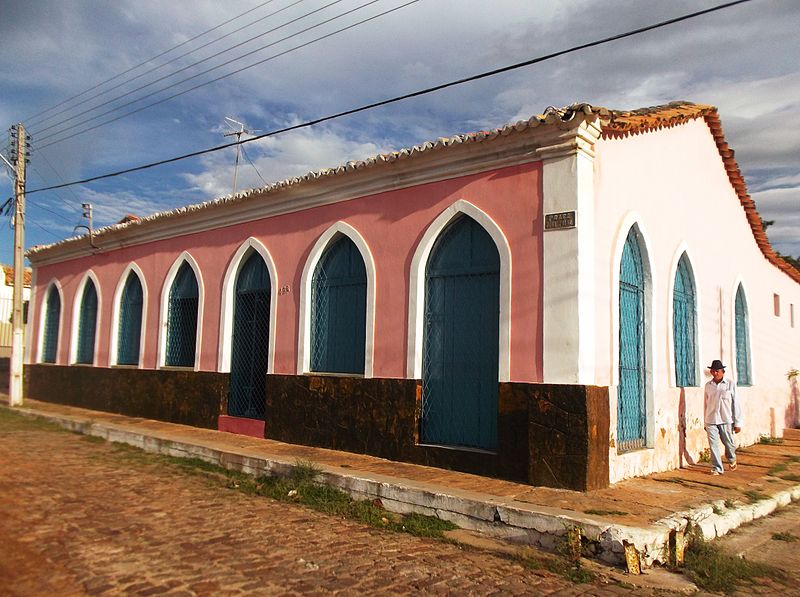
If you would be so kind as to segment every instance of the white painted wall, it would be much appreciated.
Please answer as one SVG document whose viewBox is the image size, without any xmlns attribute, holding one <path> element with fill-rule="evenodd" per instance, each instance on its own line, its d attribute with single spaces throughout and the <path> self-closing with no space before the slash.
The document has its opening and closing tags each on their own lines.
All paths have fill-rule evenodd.
<svg viewBox="0 0 800 597">
<path fill-rule="evenodd" d="M 749 305 L 753 386 L 740 389 L 745 421 L 739 444 L 755 443 L 761 434 L 781 434 L 785 425 L 792 423 L 792 390 L 786 374 L 792 368 L 800 368 L 800 285 L 769 263 L 758 248 L 736 193 L 731 186 L 710 131 L 701 118 L 670 129 L 618 139 L 600 139 L 595 148 L 595 335 L 598 347 L 594 383 L 610 386 L 611 440 L 616 438 L 618 363 L 617 292 L 620 245 L 634 222 L 643 230 L 652 269 L 652 318 L 650 322 L 652 398 L 648 448 L 620 455 L 610 440 L 610 481 L 680 466 L 681 460 L 679 425 L 680 389 L 675 387 L 672 347 L 672 290 L 675 265 L 681 249 L 686 248 L 694 271 L 698 302 L 699 359 L 701 372 L 698 387 L 685 389 L 687 436 L 685 457 L 696 459 L 707 443 L 702 421 L 704 383 L 709 379 L 706 368 L 713 358 L 721 358 L 735 376 L 735 353 L 733 322 L 735 292 L 739 281 L 743 283 Z M 774 316 L 773 292 L 781 296 L 781 315 Z M 790 304 L 794 304 L 795 326 L 790 325 Z"/>
</svg>

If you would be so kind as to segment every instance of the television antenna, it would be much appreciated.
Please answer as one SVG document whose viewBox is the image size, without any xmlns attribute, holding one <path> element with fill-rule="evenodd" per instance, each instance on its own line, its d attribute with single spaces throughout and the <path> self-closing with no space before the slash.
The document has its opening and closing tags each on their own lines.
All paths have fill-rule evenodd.
<svg viewBox="0 0 800 597">
<path fill-rule="evenodd" d="M 238 167 L 240 159 L 241 147 L 241 139 L 242 135 L 246 134 L 250 135 L 261 131 L 248 129 L 244 123 L 229 117 L 224 117 L 224 119 L 230 128 L 235 129 L 230 132 L 224 133 L 224 137 L 229 137 L 236 136 L 237 140 L 236 145 L 236 153 L 233 177 L 232 194 L 235 195 L 236 191 Z"/>
</svg>

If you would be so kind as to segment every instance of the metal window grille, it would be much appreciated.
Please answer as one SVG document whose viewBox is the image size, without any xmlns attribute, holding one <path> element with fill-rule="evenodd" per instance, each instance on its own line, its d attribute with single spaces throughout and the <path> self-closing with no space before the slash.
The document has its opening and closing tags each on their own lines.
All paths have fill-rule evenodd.
<svg viewBox="0 0 800 597">
<path fill-rule="evenodd" d="M 234 314 L 228 408 L 228 415 L 248 418 L 263 419 L 266 399 L 265 387 L 268 359 L 270 311 L 270 283 L 268 270 L 262 258 L 254 252 L 247 259 L 237 275 L 235 295 Z"/>
<path fill-rule="evenodd" d="M 737 290 L 735 302 L 735 320 L 736 354 L 737 384 L 741 385 L 751 385 L 752 381 L 750 352 L 749 341 L 749 326 L 747 305 L 742 286 L 740 285 Z"/>
<path fill-rule="evenodd" d="M 124 365 L 138 365 L 140 349 L 143 302 L 143 290 L 141 282 L 137 274 L 131 271 L 126 280 L 120 302 L 118 329 L 117 364 Z"/>
<path fill-rule="evenodd" d="M 365 361 L 366 303 L 367 282 L 365 265 L 360 253 L 354 243 L 343 234 L 327 248 L 316 268 L 312 279 L 311 340 L 310 366 L 312 371 L 338 373 L 364 374 Z"/>
<path fill-rule="evenodd" d="M 674 357 L 675 361 L 676 383 L 678 387 L 696 386 L 696 351 L 695 294 L 694 285 L 686 256 L 684 253 L 679 262 L 674 287 L 673 304 Z"/>
<path fill-rule="evenodd" d="M 94 360 L 95 337 L 97 316 L 98 300 L 96 289 L 94 284 L 90 278 L 86 282 L 82 296 L 80 310 L 78 330 L 76 362 L 82 364 L 93 364 Z"/>
<path fill-rule="evenodd" d="M 51 286 L 47 294 L 42 353 L 42 361 L 48 363 L 56 363 L 58 338 L 59 334 L 60 312 L 61 307 L 60 302 L 60 296 L 55 286 Z"/>
<path fill-rule="evenodd" d="M 498 394 L 500 261 L 496 246 L 487 232 L 471 218 L 462 216 L 444 230 L 434 245 L 426 269 L 422 396 L 421 438 L 424 443 L 470 447 L 491 450 L 497 446 L 497 398 Z"/>
<path fill-rule="evenodd" d="M 197 326 L 199 294 L 197 281 L 194 272 L 186 261 L 181 266 L 175 279 L 170 289 L 167 325 L 167 342 L 165 363 L 169 366 L 193 367 L 195 363 L 197 334 Z"/>
<path fill-rule="evenodd" d="M 637 235 L 632 228 L 626 239 L 620 267 L 619 312 L 619 376 L 618 399 L 618 449 L 624 451 L 644 447 L 646 442 L 645 367 L 645 329 L 644 278 L 641 255 Z"/>
</svg>

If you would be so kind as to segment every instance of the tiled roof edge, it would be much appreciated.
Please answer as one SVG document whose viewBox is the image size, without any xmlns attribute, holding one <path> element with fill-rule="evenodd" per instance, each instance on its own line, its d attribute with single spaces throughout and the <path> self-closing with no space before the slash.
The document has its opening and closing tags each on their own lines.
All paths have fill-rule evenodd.
<svg viewBox="0 0 800 597">
<path fill-rule="evenodd" d="M 606 138 L 622 138 L 664 128 L 670 128 L 698 118 L 703 118 L 710 130 L 727 173 L 728 178 L 740 201 L 757 245 L 767 260 L 795 281 L 800 283 L 800 271 L 781 258 L 770 244 L 754 201 L 748 193 L 746 183 L 739 166 L 734 157 L 734 150 L 729 147 L 724 135 L 717 108 L 713 106 L 686 102 L 675 102 L 665 105 L 631 111 L 610 111 L 610 120 L 603 120 L 602 135 Z"/>
<path fill-rule="evenodd" d="M 604 108 L 595 108 L 586 103 L 577 103 L 564 108 L 549 107 L 541 114 L 487 131 L 481 131 L 440 138 L 433 141 L 428 141 L 406 148 L 356 161 L 350 161 L 333 168 L 326 168 L 289 178 L 266 185 L 198 203 L 154 213 L 134 221 L 123 221 L 94 230 L 94 239 L 98 243 L 104 235 L 120 230 L 142 226 L 186 213 L 193 212 L 224 204 L 238 203 L 256 195 L 264 195 L 321 179 L 340 176 L 358 170 L 419 156 L 421 154 L 448 148 L 457 145 L 482 142 L 540 126 L 571 122 L 576 114 L 608 116 L 609 112 Z M 85 242 L 86 235 L 60 240 L 50 244 L 32 246 L 27 252 L 28 257 L 35 257 L 41 253 L 83 241 Z"/>
<path fill-rule="evenodd" d="M 544 113 L 491 130 L 457 135 L 426 142 L 407 148 L 357 161 L 351 161 L 334 168 L 326 168 L 257 188 L 203 202 L 156 213 L 137 220 L 109 225 L 93 232 L 96 240 L 113 231 L 147 225 L 152 222 L 228 203 L 238 203 L 256 195 L 263 195 L 325 178 L 340 176 L 358 169 L 369 168 L 385 163 L 405 159 L 460 144 L 481 142 L 539 126 L 569 122 L 579 113 L 598 116 L 602 123 L 602 136 L 606 138 L 620 138 L 676 126 L 703 117 L 713 136 L 730 181 L 738 196 L 757 244 L 767 260 L 800 284 L 800 272 L 778 256 L 768 239 L 754 202 L 748 193 L 742 173 L 724 136 L 717 108 L 713 106 L 683 101 L 668 104 L 630 111 L 611 110 L 586 103 L 576 103 L 563 108 L 548 107 Z M 85 237 L 73 237 L 50 244 L 31 247 L 26 254 L 34 257 L 40 253 L 81 241 Z"/>
</svg>

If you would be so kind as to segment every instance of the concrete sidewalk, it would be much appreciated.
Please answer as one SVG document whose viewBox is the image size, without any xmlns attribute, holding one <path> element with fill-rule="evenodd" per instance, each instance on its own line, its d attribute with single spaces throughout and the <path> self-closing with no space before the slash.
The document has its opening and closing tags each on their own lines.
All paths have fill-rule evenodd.
<svg viewBox="0 0 800 597">
<path fill-rule="evenodd" d="M 44 418 L 70 430 L 140 447 L 146 451 L 180 457 L 192 457 L 251 474 L 286 474 L 299 462 L 311 462 L 321 470 L 320 481 L 336 486 L 361 499 L 380 499 L 386 509 L 400 513 L 417 512 L 450 520 L 459 526 L 511 541 L 551 549 L 562 539 L 568 528 L 579 527 L 597 558 L 613 564 L 625 563 L 626 545 L 628 556 L 637 555 L 643 568 L 668 560 L 677 543 L 679 551 L 687 524 L 698 525 L 707 539 L 721 536 L 744 523 L 768 515 L 777 508 L 800 498 L 800 430 L 787 430 L 782 443 L 756 445 L 740 450 L 738 470 L 711 477 L 708 465 L 698 465 L 641 478 L 627 480 L 606 489 L 584 493 L 537 487 L 423 466 L 394 462 L 374 457 L 248 437 L 204 429 L 35 401 L 27 399 L 23 408 L 14 409 L 23 414 Z"/>
</svg>

